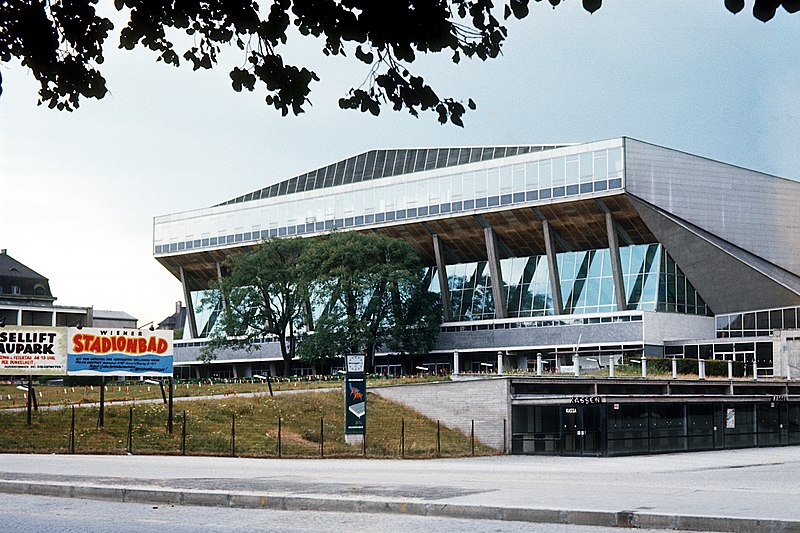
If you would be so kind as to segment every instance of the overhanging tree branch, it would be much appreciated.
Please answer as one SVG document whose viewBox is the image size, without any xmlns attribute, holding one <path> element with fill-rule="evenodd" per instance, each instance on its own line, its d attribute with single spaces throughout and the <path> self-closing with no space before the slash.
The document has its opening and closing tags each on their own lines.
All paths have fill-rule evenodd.
<svg viewBox="0 0 800 533">
<path fill-rule="evenodd" d="M 423 78 L 412 73 L 411 66 L 419 54 L 446 53 L 456 64 L 464 57 L 486 60 L 498 57 L 509 32 L 502 21 L 512 18 L 522 19 L 530 15 L 530 0 L 505 0 L 496 6 L 492 0 L 270 0 L 263 8 L 252 0 L 207 0 L 200 2 L 165 0 L 114 0 L 115 7 L 126 19 L 120 34 L 119 47 L 130 50 L 142 46 L 156 53 L 156 60 L 178 67 L 182 58 L 196 70 L 216 67 L 223 47 L 232 46 L 243 52 L 243 60 L 229 71 L 234 91 L 264 89 L 266 103 L 285 115 L 302 113 L 308 107 L 312 82 L 320 81 L 316 73 L 304 66 L 288 64 L 282 59 L 294 27 L 301 37 L 321 38 L 323 55 L 354 55 L 357 61 L 370 65 L 366 84 L 352 89 L 339 102 L 340 107 L 378 115 L 383 105 L 418 116 L 420 111 L 434 112 L 440 122 L 461 125 L 466 108 L 475 108 L 474 102 L 439 95 Z M 98 66 L 104 62 L 103 49 L 114 24 L 94 10 L 98 0 L 71 1 L 5 0 L 0 7 L 0 63 L 18 59 L 39 81 L 39 103 L 61 110 L 77 109 L 82 98 L 103 98 L 108 90 Z M 752 16 L 764 22 L 771 20 L 780 8 L 789 13 L 800 11 L 800 0 L 752 0 Z M 184 50 L 178 50 L 170 35 L 192 36 L 192 44 Z M 744 10 L 746 0 L 722 0 L 732 14 Z M 581 0 L 584 9 L 591 13 L 600 8 L 603 0 Z M 554 9 L 562 0 L 547 0 Z"/>
</svg>

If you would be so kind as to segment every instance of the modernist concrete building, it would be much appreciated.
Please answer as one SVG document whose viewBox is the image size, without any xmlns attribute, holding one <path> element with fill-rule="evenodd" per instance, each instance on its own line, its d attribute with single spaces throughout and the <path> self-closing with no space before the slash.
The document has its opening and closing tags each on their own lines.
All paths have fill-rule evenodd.
<svg viewBox="0 0 800 533">
<path fill-rule="evenodd" d="M 197 354 L 213 324 L 218 311 L 198 309 L 198 302 L 211 281 L 220 276 L 227 254 L 257 245 L 264 239 L 299 235 L 311 238 L 333 230 L 381 232 L 410 242 L 429 269 L 431 289 L 441 295 L 445 317 L 437 347 L 421 363 L 433 370 L 452 372 L 529 369 L 540 356 L 546 368 L 605 365 L 611 360 L 636 356 L 674 356 L 755 362 L 761 376 L 800 372 L 800 183 L 627 138 L 618 138 L 584 144 L 420 149 L 372 150 L 209 207 L 157 217 L 154 222 L 154 255 L 183 285 L 188 310 L 184 341 L 175 342 L 175 368 L 179 376 L 200 375 Z M 254 352 L 220 352 L 210 371 L 221 376 L 242 376 L 280 370 L 278 345 L 266 338 Z M 413 371 L 402 358 L 382 352 L 377 368 L 388 373 Z"/>
</svg>

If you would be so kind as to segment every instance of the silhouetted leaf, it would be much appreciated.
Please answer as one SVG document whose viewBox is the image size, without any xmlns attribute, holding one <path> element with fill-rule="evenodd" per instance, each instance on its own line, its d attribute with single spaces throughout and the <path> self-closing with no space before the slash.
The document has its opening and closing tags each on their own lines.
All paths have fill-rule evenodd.
<svg viewBox="0 0 800 533">
<path fill-rule="evenodd" d="M 785 10 L 789 13 L 795 13 L 800 11 L 800 0 L 783 0 L 782 5 Z"/>
<path fill-rule="evenodd" d="M 756 0 L 753 9 L 753 16 L 757 19 L 763 22 L 767 22 L 775 16 L 777 9 L 780 4 L 780 0 Z"/>
<path fill-rule="evenodd" d="M 745 6 L 744 0 L 725 0 L 725 6 L 730 12 L 735 14 L 740 12 Z"/>
<path fill-rule="evenodd" d="M 602 5 L 602 0 L 583 0 L 583 5 L 584 9 L 590 13 L 593 13 L 600 9 Z"/>
</svg>

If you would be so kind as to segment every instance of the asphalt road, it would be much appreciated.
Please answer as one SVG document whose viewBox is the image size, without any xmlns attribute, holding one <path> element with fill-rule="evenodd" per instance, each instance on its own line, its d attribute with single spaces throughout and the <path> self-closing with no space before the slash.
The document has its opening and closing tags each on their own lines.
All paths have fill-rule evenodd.
<svg viewBox="0 0 800 533">
<path fill-rule="evenodd" d="M 633 518 L 632 524 L 639 527 L 703 530 L 723 529 L 743 531 L 774 529 L 800 531 L 800 446 L 615 458 L 583 458 L 520 456 L 427 460 L 299 460 L 192 457 L 0 455 L 0 492 L 31 492 L 31 488 L 54 487 L 66 495 L 115 499 L 133 499 L 131 491 L 157 491 L 171 501 L 220 506 L 262 506 L 284 509 L 400 513 L 461 517 L 461 513 L 473 513 L 475 517 L 533 520 L 550 510 L 549 521 L 608 526 L 607 520 Z M 690 520 L 703 516 L 709 521 L 674 521 L 675 517 Z M 81 493 L 63 492 L 71 487 L 84 488 Z"/>
</svg>

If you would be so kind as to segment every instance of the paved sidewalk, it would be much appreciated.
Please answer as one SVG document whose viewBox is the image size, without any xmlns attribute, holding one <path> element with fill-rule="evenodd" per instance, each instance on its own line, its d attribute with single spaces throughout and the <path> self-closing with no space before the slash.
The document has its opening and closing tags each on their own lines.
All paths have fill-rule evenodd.
<svg viewBox="0 0 800 533">
<path fill-rule="evenodd" d="M 333 460 L 249 459 L 203 457 L 0 455 L 0 492 L 144 502 L 233 507 L 410 514 L 606 526 L 707 531 L 800 531 L 800 446 L 634 457 L 606 458 L 525 457 L 519 456 L 430 460 Z"/>
</svg>

